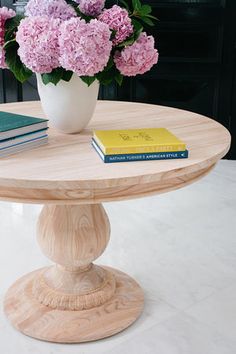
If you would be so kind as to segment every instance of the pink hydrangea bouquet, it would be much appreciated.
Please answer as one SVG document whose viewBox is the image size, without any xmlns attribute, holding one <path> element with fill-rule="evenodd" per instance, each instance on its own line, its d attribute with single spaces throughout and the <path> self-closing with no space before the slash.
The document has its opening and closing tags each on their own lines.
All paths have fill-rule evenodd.
<svg viewBox="0 0 236 354">
<path fill-rule="evenodd" d="M 0 68 L 7 68 L 11 70 L 19 81 L 24 82 L 34 73 L 41 74 L 44 84 L 52 83 L 56 85 L 61 80 L 70 81 L 74 72 L 85 82 L 90 85 L 97 79 L 102 85 L 110 84 L 114 79 L 120 86 L 125 75 L 131 77 L 148 71 L 158 62 L 158 52 L 155 48 L 154 38 L 145 32 L 144 27 L 149 25 L 153 26 L 156 19 L 152 14 L 152 8 L 148 5 L 142 5 L 140 0 L 131 0 L 128 5 L 124 0 L 120 1 L 122 6 L 114 5 L 109 8 L 105 8 L 105 0 L 30 0 L 25 9 L 25 17 L 19 16 L 12 10 L 5 7 L 0 8 Z"/>
</svg>

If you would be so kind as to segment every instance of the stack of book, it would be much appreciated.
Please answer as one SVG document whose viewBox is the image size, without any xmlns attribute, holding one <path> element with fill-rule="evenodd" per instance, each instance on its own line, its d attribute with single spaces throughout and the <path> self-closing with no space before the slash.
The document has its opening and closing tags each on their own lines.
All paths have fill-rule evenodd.
<svg viewBox="0 0 236 354">
<path fill-rule="evenodd" d="M 0 157 L 6 157 L 6 156 L 37 147 L 47 143 L 48 139 L 47 132 L 47 120 L 5 112 L 0 112 Z"/>
<path fill-rule="evenodd" d="M 105 163 L 124 162 L 151 160 L 176 159 L 188 158 L 188 151 L 186 147 L 186 144 L 165 128 L 154 128 L 150 129 L 120 130 L 97 130 L 93 132 L 92 145 Z"/>
</svg>

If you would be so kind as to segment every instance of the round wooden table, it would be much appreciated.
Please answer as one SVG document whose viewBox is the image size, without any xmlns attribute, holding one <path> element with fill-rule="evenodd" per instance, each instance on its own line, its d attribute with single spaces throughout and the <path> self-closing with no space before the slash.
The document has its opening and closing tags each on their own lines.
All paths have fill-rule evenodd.
<svg viewBox="0 0 236 354">
<path fill-rule="evenodd" d="M 209 173 L 214 166 L 228 151 L 230 144 L 230 133 L 221 125 L 213 120 L 194 113 L 166 107 L 134 103 L 112 102 L 100 101 L 97 106 L 95 114 L 88 128 L 78 135 L 65 135 L 50 128 L 48 145 L 27 152 L 23 152 L 7 158 L 0 159 L 0 199 L 8 201 L 45 204 L 40 215 L 37 227 L 38 242 L 44 254 L 57 265 L 37 270 L 19 279 L 7 292 L 4 305 L 6 315 L 14 326 L 25 334 L 42 340 L 67 343 L 91 341 L 110 336 L 121 331 L 133 323 L 142 312 L 144 299 L 142 289 L 131 277 L 113 268 L 95 265 L 91 263 L 102 254 L 107 245 L 110 235 L 109 221 L 101 203 L 141 197 L 166 192 L 180 188 L 192 183 Z M 108 164 L 104 164 L 91 146 L 91 137 L 93 129 L 112 129 L 145 128 L 150 127 L 166 127 L 187 143 L 190 154 L 189 159 Z M 39 102 L 27 102 L 1 105 L 0 110 L 39 117 L 44 117 Z"/>
</svg>

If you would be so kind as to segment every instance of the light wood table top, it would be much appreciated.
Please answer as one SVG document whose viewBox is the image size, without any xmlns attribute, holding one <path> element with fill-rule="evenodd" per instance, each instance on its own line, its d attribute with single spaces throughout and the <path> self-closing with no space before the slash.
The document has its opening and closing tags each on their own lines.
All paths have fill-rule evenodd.
<svg viewBox="0 0 236 354">
<path fill-rule="evenodd" d="M 212 119 L 187 111 L 161 106 L 133 103 L 106 101 L 99 101 L 93 118 L 87 129 L 76 135 L 66 135 L 49 128 L 49 144 L 36 149 L 0 159 L 0 199 L 37 203 L 52 203 L 56 201 L 70 204 L 95 203 L 105 201 L 127 199 L 163 192 L 179 188 L 194 181 L 208 172 L 218 160 L 226 154 L 230 145 L 230 134 L 224 127 Z M 187 159 L 106 164 L 101 160 L 91 145 L 91 138 L 93 129 L 111 129 L 144 128 L 150 127 L 165 127 L 169 129 L 186 143 L 191 156 Z M 0 105 L 0 110 L 39 117 L 44 117 L 39 102 L 25 102 Z"/>
</svg>

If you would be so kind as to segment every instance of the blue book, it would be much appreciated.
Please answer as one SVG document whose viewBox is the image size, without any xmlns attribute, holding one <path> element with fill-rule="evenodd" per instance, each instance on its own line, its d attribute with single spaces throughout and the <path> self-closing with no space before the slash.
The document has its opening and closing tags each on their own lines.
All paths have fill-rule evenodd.
<svg viewBox="0 0 236 354">
<path fill-rule="evenodd" d="M 175 152 L 167 152 L 149 153 L 127 154 L 108 155 L 104 155 L 104 154 L 100 148 L 92 138 L 92 145 L 99 155 L 104 162 L 105 163 L 127 162 L 141 161 L 150 160 L 158 160 L 175 159 L 179 159 L 188 158 L 188 150 Z"/>
</svg>

